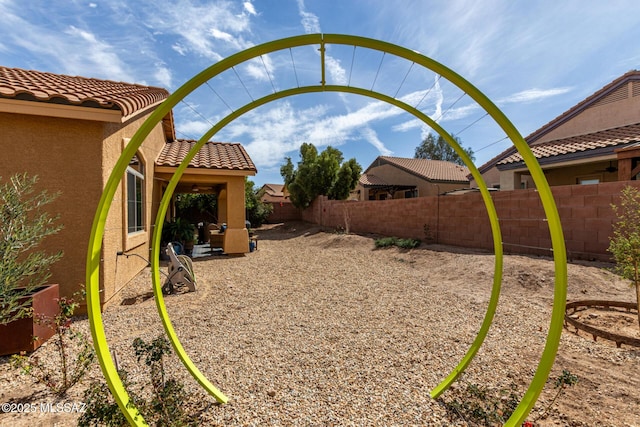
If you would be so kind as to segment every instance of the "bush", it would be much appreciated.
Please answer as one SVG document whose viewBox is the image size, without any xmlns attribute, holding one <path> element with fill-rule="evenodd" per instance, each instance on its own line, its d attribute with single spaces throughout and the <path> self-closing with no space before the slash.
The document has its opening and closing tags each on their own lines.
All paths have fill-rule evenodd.
<svg viewBox="0 0 640 427">
<path fill-rule="evenodd" d="M 60 312 L 54 317 L 44 316 L 34 319 L 34 322 L 41 323 L 55 332 L 54 344 L 58 354 L 45 358 L 41 358 L 35 354 L 28 357 L 24 353 L 12 356 L 11 363 L 14 367 L 21 369 L 22 373 L 29 375 L 39 383 L 43 384 L 53 393 L 58 396 L 63 396 L 74 385 L 84 377 L 95 358 L 95 351 L 84 333 L 73 330 L 71 320 L 75 310 L 80 304 L 73 298 L 61 297 L 58 301 Z M 74 296 L 84 297 L 84 292 L 79 292 Z M 76 358 L 71 359 L 74 353 Z"/>
<path fill-rule="evenodd" d="M 58 216 L 52 217 L 42 208 L 54 200 L 59 194 L 49 194 L 46 190 L 36 194 L 34 187 L 38 180 L 37 176 L 29 178 L 26 173 L 14 175 L 6 182 L 0 186 L 0 326 L 31 315 L 29 308 L 30 301 L 27 297 L 36 289 L 46 283 L 50 276 L 49 267 L 61 258 L 62 251 L 49 255 L 42 251 L 35 250 L 46 236 L 57 233 L 63 226 L 56 224 Z"/>
<path fill-rule="evenodd" d="M 396 246 L 403 249 L 412 249 L 417 247 L 421 244 L 420 240 L 414 239 L 403 239 L 395 237 L 383 237 L 385 238 L 376 239 L 374 243 L 376 248 L 385 248 L 393 246 Z"/>
<path fill-rule="evenodd" d="M 626 279 L 631 280 L 632 284 L 636 289 L 636 302 L 638 310 L 638 324 L 640 328 L 640 191 L 634 187 L 626 186 L 621 193 L 620 205 L 610 205 L 617 217 L 617 221 L 613 225 L 613 237 L 610 237 L 610 245 L 607 251 L 611 252 L 616 262 L 616 266 L 615 271 Z"/>
<path fill-rule="evenodd" d="M 171 345 L 164 336 L 160 336 L 148 343 L 137 337 L 133 342 L 134 351 L 138 361 L 144 360 L 144 364 L 148 367 L 151 386 L 150 399 L 144 399 L 140 394 L 129 391 L 138 385 L 129 383 L 127 371 L 122 370 L 118 371 L 125 387 L 128 391 L 131 401 L 127 404 L 136 408 L 149 425 L 160 427 L 171 426 L 195 426 L 199 424 L 196 417 L 185 412 L 185 407 L 189 399 L 182 383 L 174 379 L 167 378 L 164 366 L 164 356 L 171 352 Z M 86 411 L 79 420 L 78 425 L 84 427 L 104 425 L 109 426 L 126 426 L 126 420 L 105 384 L 101 382 L 93 382 L 85 392 Z"/>
</svg>

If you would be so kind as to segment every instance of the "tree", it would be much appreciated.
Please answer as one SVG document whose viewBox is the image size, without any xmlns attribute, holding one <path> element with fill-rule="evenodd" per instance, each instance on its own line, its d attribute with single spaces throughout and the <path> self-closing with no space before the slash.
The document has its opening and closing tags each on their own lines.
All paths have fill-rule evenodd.
<svg viewBox="0 0 640 427">
<path fill-rule="evenodd" d="M 414 158 L 436 160 L 440 160 L 452 162 L 460 165 L 464 165 L 462 158 L 455 151 L 452 146 L 448 144 L 446 140 L 440 135 L 436 138 L 433 134 L 429 133 L 419 146 L 415 150 Z M 475 159 L 472 148 L 463 148 L 473 162 Z M 455 141 L 461 146 L 462 146 L 460 139 L 456 137 L 452 136 Z"/>
<path fill-rule="evenodd" d="M 290 157 L 285 158 L 286 162 L 281 168 L 281 172 L 288 190 L 292 204 L 299 208 L 307 208 L 318 195 L 324 195 L 335 200 L 343 200 L 348 198 L 350 192 L 356 187 L 362 168 L 353 158 L 345 162 L 341 151 L 330 146 L 319 154 L 315 146 L 309 143 L 303 143 L 300 148 L 300 160 L 295 168 Z"/>
<path fill-rule="evenodd" d="M 250 222 L 252 227 L 259 227 L 264 223 L 273 210 L 273 206 L 262 202 L 257 195 L 257 192 L 254 187 L 255 183 L 247 178 L 245 181 L 245 197 L 246 219 Z"/>
<path fill-rule="evenodd" d="M 610 244 L 608 251 L 612 253 L 616 262 L 616 266 L 615 270 L 623 277 L 631 281 L 636 290 L 636 301 L 638 308 L 638 322 L 640 328 L 640 191 L 634 187 L 628 186 L 621 191 L 620 205 L 610 205 L 617 217 L 617 221 L 613 225 L 613 237 L 610 237 Z"/>
<path fill-rule="evenodd" d="M 53 217 L 43 210 L 44 206 L 52 202 L 59 194 L 49 194 L 46 190 L 36 194 L 34 187 L 38 180 L 37 176 L 29 177 L 26 173 L 11 176 L 9 180 L 0 186 L 0 325 L 7 324 L 18 319 L 31 316 L 29 309 L 30 301 L 29 297 L 34 290 L 46 283 L 50 276 L 49 267 L 61 258 L 62 251 L 50 255 L 36 249 L 45 237 L 56 233 L 63 227 L 56 223 L 58 217 Z"/>
</svg>

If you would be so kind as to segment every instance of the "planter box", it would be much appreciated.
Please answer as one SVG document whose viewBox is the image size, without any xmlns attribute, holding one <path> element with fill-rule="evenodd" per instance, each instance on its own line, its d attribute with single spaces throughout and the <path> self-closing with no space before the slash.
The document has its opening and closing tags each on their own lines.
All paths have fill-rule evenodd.
<svg viewBox="0 0 640 427">
<path fill-rule="evenodd" d="M 33 317 L 19 319 L 6 325 L 0 325 L 0 355 L 6 355 L 19 353 L 23 351 L 30 352 L 35 350 L 50 338 L 54 334 L 54 330 L 46 326 L 34 322 Z M 33 315 L 36 317 L 43 315 L 50 317 L 56 316 L 59 311 L 59 284 L 51 284 L 39 288 L 33 293 L 32 300 Z"/>
</svg>

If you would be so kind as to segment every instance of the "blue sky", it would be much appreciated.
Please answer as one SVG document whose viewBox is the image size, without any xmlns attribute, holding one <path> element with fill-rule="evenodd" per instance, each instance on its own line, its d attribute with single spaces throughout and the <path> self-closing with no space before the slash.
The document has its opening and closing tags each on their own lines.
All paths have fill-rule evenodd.
<svg viewBox="0 0 640 427">
<path fill-rule="evenodd" d="M 487 95 L 526 136 L 625 72 L 640 68 L 640 3 L 636 0 L 591 1 L 431 0 L 329 0 L 169 1 L 0 0 L 0 65 L 158 86 L 174 91 L 206 67 L 240 50 L 276 39 L 308 33 L 339 33 L 370 37 L 413 49 L 453 69 Z M 311 142 L 321 150 L 328 145 L 341 149 L 347 159 L 353 157 L 365 168 L 380 154 L 412 158 L 415 148 L 430 130 L 397 107 L 354 95 L 324 92 L 287 98 L 260 107 L 226 126 L 213 140 L 243 143 L 259 170 L 253 181 L 258 185 L 283 182 L 278 171 L 287 155 L 297 162 L 300 143 Z M 444 78 L 438 78 L 433 72 L 367 49 L 331 45 L 327 53 L 327 82 L 358 86 L 396 96 L 427 114 L 473 149 L 479 166 L 510 146 L 505 134 L 475 102 Z M 193 93 L 174 108 L 178 137 L 197 139 L 224 115 L 267 93 L 319 81 L 319 57 L 315 47 L 307 46 L 263 56 L 223 73 Z"/>
</svg>

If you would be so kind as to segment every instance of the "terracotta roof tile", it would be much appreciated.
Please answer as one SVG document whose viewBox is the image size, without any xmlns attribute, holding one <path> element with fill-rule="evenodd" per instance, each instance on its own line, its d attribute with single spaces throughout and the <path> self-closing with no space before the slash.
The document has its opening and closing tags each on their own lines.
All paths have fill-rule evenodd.
<svg viewBox="0 0 640 427">
<path fill-rule="evenodd" d="M 265 194 L 276 197 L 284 197 L 283 188 L 284 190 L 284 185 L 282 184 L 271 184 L 267 183 L 269 184 L 264 184 L 262 188 L 265 190 Z"/>
<path fill-rule="evenodd" d="M 167 90 L 161 88 L 75 76 L 69 76 L 37 71 L 14 68 L 0 67 L 0 97 L 24 99 L 45 102 L 61 102 L 76 105 L 109 109 L 119 109 L 125 117 L 164 100 L 170 95 Z"/>
<path fill-rule="evenodd" d="M 593 104 L 606 96 L 623 84 L 627 83 L 629 81 L 636 81 L 640 80 L 640 71 L 636 70 L 631 70 L 608 84 L 588 97 L 532 133 L 525 138 L 528 143 L 532 144 L 545 134 L 561 124 L 569 120 L 574 116 L 582 111 L 587 107 Z"/>
<path fill-rule="evenodd" d="M 363 173 L 359 179 L 359 183 L 364 186 L 388 186 L 389 184 L 381 178 L 373 174 Z"/>
<path fill-rule="evenodd" d="M 531 146 L 531 150 L 536 158 L 539 159 L 607 147 L 612 147 L 637 141 L 640 141 L 640 123 L 601 131 L 593 133 L 575 136 L 558 140 L 551 141 Z M 501 160 L 496 164 L 500 165 L 520 162 L 523 161 L 522 156 L 517 151 Z"/>
<path fill-rule="evenodd" d="M 257 171 L 256 167 L 242 145 L 238 143 L 207 142 L 196 155 L 189 165 L 189 167 L 198 168 L 217 169 Z M 177 141 L 167 142 L 156 161 L 157 166 L 168 166 L 177 167 L 185 157 L 190 149 L 196 145 L 197 141 L 191 140 L 175 140 Z"/>
<path fill-rule="evenodd" d="M 458 165 L 452 162 L 436 160 L 379 156 L 367 170 L 378 164 L 378 158 L 383 163 L 391 164 L 406 171 L 428 180 L 458 182 L 469 182 L 467 175 L 470 173 L 467 167 Z"/>
</svg>

